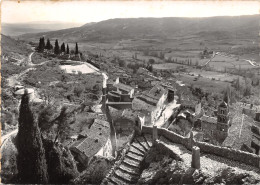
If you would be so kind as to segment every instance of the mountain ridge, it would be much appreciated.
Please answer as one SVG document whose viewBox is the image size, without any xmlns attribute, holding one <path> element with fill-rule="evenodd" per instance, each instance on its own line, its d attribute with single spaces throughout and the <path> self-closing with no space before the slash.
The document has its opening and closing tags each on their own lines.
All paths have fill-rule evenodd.
<svg viewBox="0 0 260 185">
<path fill-rule="evenodd" d="M 205 32 L 214 34 L 214 32 L 227 32 L 231 37 L 235 35 L 241 37 L 254 38 L 258 37 L 259 29 L 259 15 L 254 15 L 250 16 L 230 16 L 193 18 L 174 17 L 156 18 L 119 18 L 106 20 L 95 23 L 87 23 L 80 27 L 58 30 L 56 31 L 44 32 L 33 34 L 25 34 L 18 37 L 27 40 L 37 39 L 42 36 L 52 39 L 62 39 L 62 40 L 82 42 L 87 41 L 99 41 L 114 40 L 129 39 L 152 38 L 159 38 L 166 39 L 173 38 L 180 35 L 184 35 L 197 34 L 201 32 Z"/>
</svg>

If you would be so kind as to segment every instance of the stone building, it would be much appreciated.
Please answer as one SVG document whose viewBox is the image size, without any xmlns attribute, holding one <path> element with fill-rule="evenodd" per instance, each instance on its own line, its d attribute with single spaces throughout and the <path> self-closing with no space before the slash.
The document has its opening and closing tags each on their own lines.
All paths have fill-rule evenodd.
<svg viewBox="0 0 260 185">
<path fill-rule="evenodd" d="M 107 93 L 107 97 L 108 101 L 113 102 L 132 102 L 134 93 L 134 88 L 125 84 L 119 82 L 119 78 L 117 78 L 117 80 L 112 84 L 111 82 L 107 84 L 107 91 L 109 91 L 105 93 Z"/>
<path fill-rule="evenodd" d="M 218 106 L 217 115 L 217 117 L 211 117 L 204 115 L 200 118 L 199 119 L 200 123 L 201 121 L 201 129 L 204 135 L 204 139 L 208 139 L 212 141 L 215 140 L 221 143 L 225 140 L 228 135 L 228 132 L 231 125 L 229 109 L 229 105 L 224 101 Z"/>
<path fill-rule="evenodd" d="M 105 157 L 112 156 L 112 146 L 110 136 L 110 126 L 108 122 L 102 120 L 96 119 L 95 120 L 92 125 L 91 125 L 86 129 L 81 132 L 78 137 L 78 140 L 73 143 L 70 147 L 70 149 L 72 153 L 75 157 L 82 165 L 87 166 L 88 162 L 92 159 L 92 157 L 96 155 L 100 155 Z"/>
<path fill-rule="evenodd" d="M 229 105 L 224 100 L 218 107 L 217 118 L 217 122 L 216 135 L 217 139 L 223 142 L 228 135 L 228 131 L 231 125 L 229 109 Z"/>
<path fill-rule="evenodd" d="M 200 118 L 201 122 L 201 129 L 204 135 L 204 139 L 208 139 L 214 137 L 214 132 L 217 128 L 217 118 L 215 117 L 211 117 L 204 115 Z"/>
</svg>

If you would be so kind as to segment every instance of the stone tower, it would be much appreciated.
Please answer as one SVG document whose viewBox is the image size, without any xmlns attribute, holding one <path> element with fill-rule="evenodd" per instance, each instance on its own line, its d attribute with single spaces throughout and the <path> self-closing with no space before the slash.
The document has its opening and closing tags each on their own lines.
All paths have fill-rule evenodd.
<svg viewBox="0 0 260 185">
<path fill-rule="evenodd" d="M 217 115 L 217 135 L 218 139 L 223 140 L 227 137 L 228 133 L 228 130 L 231 125 L 230 119 L 229 116 L 229 104 L 224 101 L 219 105 Z"/>
</svg>

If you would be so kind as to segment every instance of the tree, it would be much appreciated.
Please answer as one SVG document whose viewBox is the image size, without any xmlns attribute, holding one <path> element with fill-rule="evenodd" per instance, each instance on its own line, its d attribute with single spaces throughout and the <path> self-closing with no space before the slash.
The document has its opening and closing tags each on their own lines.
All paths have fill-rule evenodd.
<svg viewBox="0 0 260 185">
<path fill-rule="evenodd" d="M 245 96 L 250 96 L 251 94 L 251 84 L 247 84 L 245 88 L 244 95 Z"/>
<path fill-rule="evenodd" d="M 120 67 L 125 67 L 125 63 L 126 64 L 124 60 L 119 60 L 118 63 Z"/>
<path fill-rule="evenodd" d="M 148 62 L 150 64 L 154 64 L 155 62 L 155 60 L 153 59 L 149 59 Z"/>
<path fill-rule="evenodd" d="M 47 42 L 45 48 L 45 49 L 50 50 L 51 48 L 50 40 L 48 39 L 47 38 Z"/>
<path fill-rule="evenodd" d="M 239 91 L 240 89 L 240 83 L 239 76 L 235 82 L 235 86 L 234 84 L 236 90 Z"/>
<path fill-rule="evenodd" d="M 41 37 L 39 41 L 38 51 L 41 52 L 43 52 L 45 47 L 45 44 L 44 37 Z"/>
<path fill-rule="evenodd" d="M 224 97 L 223 100 L 228 104 L 230 104 L 231 91 L 229 86 L 228 85 L 224 93 Z"/>
<path fill-rule="evenodd" d="M 66 53 L 69 54 L 69 47 L 67 43 Z"/>
<path fill-rule="evenodd" d="M 61 48 L 61 52 L 64 52 L 65 54 L 65 45 L 66 44 L 62 43 Z"/>
<path fill-rule="evenodd" d="M 17 147 L 18 153 L 17 160 L 18 178 L 18 182 L 22 184 L 43 184 L 48 183 L 48 179 L 47 166 L 45 156 L 45 151 L 43 147 L 42 139 L 38 124 L 32 111 L 29 105 L 29 97 L 27 91 L 23 96 L 21 101 L 19 117 L 18 122 L 19 120 L 19 128 L 17 138 Z"/>
<path fill-rule="evenodd" d="M 54 52 L 57 56 L 60 52 L 59 43 L 58 45 L 58 40 L 56 39 L 55 43 Z"/>
<path fill-rule="evenodd" d="M 78 51 L 78 45 L 76 41 L 75 51 L 75 55 L 76 54 L 80 53 Z"/>
<path fill-rule="evenodd" d="M 60 114 L 54 121 L 54 122 L 57 121 L 58 127 L 57 126 L 57 131 L 55 139 L 54 143 L 55 142 L 56 142 L 59 137 L 61 139 L 61 143 L 69 134 L 70 128 L 70 124 L 74 123 L 75 121 L 75 116 L 74 111 L 69 112 L 67 107 L 65 106 L 63 106 L 61 110 Z"/>
</svg>

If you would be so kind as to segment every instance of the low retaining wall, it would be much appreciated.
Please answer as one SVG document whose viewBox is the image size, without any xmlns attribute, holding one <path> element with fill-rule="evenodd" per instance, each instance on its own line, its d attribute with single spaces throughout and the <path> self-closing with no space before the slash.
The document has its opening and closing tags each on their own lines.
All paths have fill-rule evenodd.
<svg viewBox="0 0 260 185">
<path fill-rule="evenodd" d="M 158 130 L 158 134 L 159 136 L 163 136 L 174 143 L 181 144 L 190 150 L 194 145 L 199 147 L 201 152 L 211 154 L 225 158 L 243 163 L 249 165 L 259 168 L 260 168 L 260 156 L 250 153 L 230 148 L 218 146 L 203 142 L 195 141 L 194 141 L 192 137 L 190 138 L 184 137 L 180 135 L 168 130 L 164 128 L 157 128 Z M 151 134 L 152 136 L 153 132 L 153 127 L 146 126 L 142 126 L 142 133 Z"/>
</svg>

